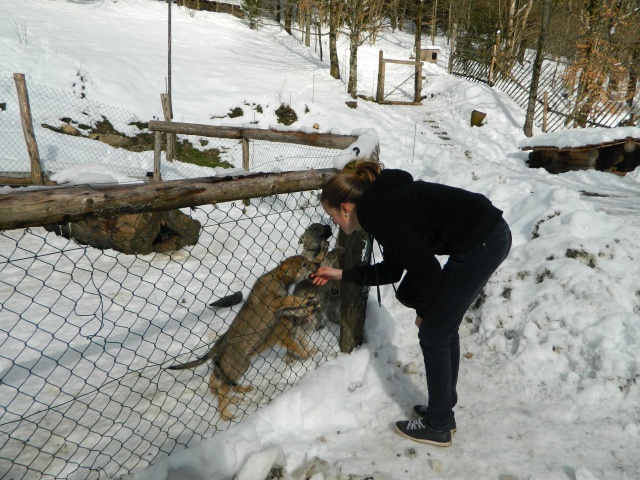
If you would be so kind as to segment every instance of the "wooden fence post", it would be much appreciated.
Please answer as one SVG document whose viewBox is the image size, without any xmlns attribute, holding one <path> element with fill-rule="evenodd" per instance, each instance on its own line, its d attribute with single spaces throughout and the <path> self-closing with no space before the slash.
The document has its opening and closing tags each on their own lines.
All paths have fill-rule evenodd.
<svg viewBox="0 0 640 480">
<path fill-rule="evenodd" d="M 376 96 L 376 100 L 378 103 L 382 101 L 384 96 L 384 88 L 385 68 L 383 56 L 383 52 L 381 49 L 379 52 L 379 63 L 378 80 L 378 84 Z"/>
<path fill-rule="evenodd" d="M 153 177 L 154 181 L 161 181 L 161 150 L 162 132 L 156 130 L 155 135 L 154 160 L 154 166 Z"/>
<path fill-rule="evenodd" d="M 249 139 L 243 136 L 241 141 L 242 145 L 242 168 L 247 171 L 250 169 L 250 158 L 249 143 Z"/>
<path fill-rule="evenodd" d="M 176 148 L 176 133 L 167 133 L 166 140 L 166 157 L 167 161 L 172 162 L 175 156 Z M 161 94 L 161 99 L 164 117 L 165 121 L 171 122 L 173 117 L 172 108 L 172 104 L 170 95 L 166 94 Z"/>
<path fill-rule="evenodd" d="M 419 103 L 421 102 L 422 78 L 422 71 L 423 63 L 421 62 L 417 65 L 417 69 L 416 73 L 417 77 L 415 84 L 416 87 L 414 95 L 414 102 Z"/>
<path fill-rule="evenodd" d="M 547 121 L 548 111 L 549 99 L 549 95 L 547 91 L 545 91 L 543 95 L 543 123 L 542 130 L 545 134 L 547 131 Z"/>
<path fill-rule="evenodd" d="M 31 180 L 34 185 L 44 185 L 41 168 L 39 153 L 33 127 L 27 88 L 24 74 L 18 73 L 14 73 L 14 79 L 17 91 L 23 131 L 31 164 Z"/>
<path fill-rule="evenodd" d="M 493 86 L 493 74 L 495 66 L 498 48 L 499 48 L 501 31 L 498 29 L 496 36 L 496 42 L 493 47 L 493 49 L 487 83 L 490 87 Z"/>
</svg>

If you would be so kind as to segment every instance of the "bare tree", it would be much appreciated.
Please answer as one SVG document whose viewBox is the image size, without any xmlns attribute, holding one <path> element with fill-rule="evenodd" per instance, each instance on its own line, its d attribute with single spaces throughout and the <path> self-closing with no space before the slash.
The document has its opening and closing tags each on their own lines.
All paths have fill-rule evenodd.
<svg viewBox="0 0 640 480">
<path fill-rule="evenodd" d="M 341 22 L 342 7 L 343 3 L 338 0 L 330 0 L 329 11 L 329 46 L 330 68 L 330 73 L 333 78 L 340 79 L 340 74 L 339 61 L 337 51 L 337 39 Z"/>
<path fill-rule="evenodd" d="M 542 0 L 542 17 L 540 31 L 536 48 L 536 55 L 533 67 L 532 78 L 529 91 L 528 103 L 524 128 L 524 132 L 527 137 L 533 136 L 533 131 L 535 108 L 537 102 L 538 88 L 541 69 L 544 58 L 544 50 L 550 18 L 551 0 Z"/>
<path fill-rule="evenodd" d="M 350 51 L 350 65 L 347 89 L 352 98 L 357 98 L 357 57 L 358 47 L 366 40 L 367 35 L 379 28 L 380 23 L 384 21 L 384 0 L 348 0 L 347 7 L 347 18 L 349 29 Z"/>
</svg>

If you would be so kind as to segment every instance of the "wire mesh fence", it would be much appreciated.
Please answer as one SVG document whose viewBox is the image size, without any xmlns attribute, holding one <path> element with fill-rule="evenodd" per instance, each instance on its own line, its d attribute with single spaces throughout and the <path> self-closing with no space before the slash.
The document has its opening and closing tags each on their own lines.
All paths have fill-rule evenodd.
<svg viewBox="0 0 640 480">
<path fill-rule="evenodd" d="M 263 304 L 262 316 L 272 318 L 271 323 L 251 332 L 251 321 L 244 321 L 242 310 L 251 300 L 251 289 L 265 273 L 277 267 L 284 260 L 312 248 L 301 240 L 311 223 L 330 223 L 318 203 L 318 191 L 281 195 L 179 210 L 189 226 L 182 232 L 164 230 L 154 234 L 163 242 L 168 236 L 186 234 L 198 237 L 190 246 L 162 253 L 126 254 L 113 248 L 100 249 L 74 241 L 74 224 L 65 232 L 38 227 L 0 232 L 0 478 L 92 479 L 107 478 L 147 467 L 152 460 L 230 427 L 292 386 L 303 375 L 338 354 L 339 325 L 320 312 L 319 296 L 295 295 L 304 300 L 298 309 L 274 310 Z M 234 347 L 213 349 L 218 356 L 197 368 L 174 371 L 166 368 L 204 355 L 213 345 Z M 233 333 L 250 338 L 240 356 L 231 337 Z M 232 388 L 227 397 L 220 395 L 222 388 L 209 389 L 214 378 Z M 322 228 L 322 235 L 330 245 L 335 245 L 334 231 Z M 231 399 L 226 419 L 219 408 L 224 398 Z M 252 391 L 233 391 L 237 385 L 252 386 Z M 366 304 L 367 289 L 358 300 Z M 237 304 L 239 291 L 245 300 Z"/>
<path fill-rule="evenodd" d="M 246 315 L 254 287 L 285 260 L 304 252 L 306 261 L 296 264 L 300 278 L 322 263 L 336 261 L 325 250 L 339 242 L 329 227 L 321 229 L 325 238 L 319 251 L 300 241 L 311 224 L 330 224 L 320 205 L 315 190 L 158 212 L 154 210 L 108 218 L 89 217 L 69 223 L 0 231 L 0 479 L 91 479 L 108 478 L 147 467 L 151 461 L 228 428 L 284 392 L 302 376 L 338 354 L 341 328 L 335 317 L 342 298 L 335 286 L 321 292 L 300 290 L 305 285 L 260 293 L 276 297 L 275 303 L 259 303 L 259 317 L 270 321 L 255 326 L 256 315 Z M 154 169 L 154 133 L 132 113 L 88 100 L 80 87 L 71 94 L 29 83 L 29 99 L 44 175 L 65 183 L 65 172 L 91 172 L 95 164 L 119 175 L 118 183 L 138 182 Z M 243 144 L 239 140 L 179 134 L 175 161 L 168 162 L 162 152 L 161 177 L 168 180 L 224 174 L 243 167 Z M 280 171 L 331 167 L 339 149 L 257 140 L 248 143 L 249 171 Z M 3 108 L 0 114 L 0 176 L 29 177 L 30 161 L 23 137 L 18 102 L 13 80 L 0 78 Z M 211 349 L 216 356 L 192 369 L 172 370 L 167 367 L 196 359 Z M 365 309 L 368 289 L 362 289 L 356 301 Z M 368 261 L 368 251 L 364 249 L 361 260 Z"/>
<path fill-rule="evenodd" d="M 575 127 L 578 121 L 575 117 L 576 101 L 571 87 L 567 85 L 564 75 L 567 65 L 554 59 L 545 59 L 541 68 L 534 118 L 537 125 L 542 128 L 546 114 L 546 131 L 555 131 Z M 499 57 L 496 62 L 492 85 L 506 93 L 522 108 L 527 109 L 534 58 L 534 53 L 528 52 L 522 62 L 515 62 L 508 68 L 502 66 Z M 631 118 L 637 118 L 640 114 L 639 104 L 637 100 L 632 107 L 624 101 L 603 100 L 596 103 L 584 121 L 587 127 L 616 127 L 627 122 Z M 452 74 L 477 82 L 488 83 L 491 63 L 491 57 L 481 58 L 476 57 L 472 58 L 456 55 L 453 61 Z M 544 97 L 545 92 L 548 96 L 546 111 Z"/>
<path fill-rule="evenodd" d="M 148 119 L 141 119 L 133 113 L 89 99 L 83 95 L 81 86 L 64 91 L 28 81 L 28 95 L 43 176 L 63 183 L 67 177 L 66 172 L 81 167 L 88 173 L 101 171 L 101 167 L 118 173 L 120 182 L 142 180 L 154 171 L 154 133 L 148 129 Z M 230 168 L 243 168 L 243 148 L 240 140 L 179 134 L 176 141 L 177 147 L 174 161 L 167 161 L 163 143 L 160 171 L 163 180 L 169 180 L 209 176 L 228 172 Z M 29 178 L 31 162 L 25 145 L 15 84 L 12 78 L 0 77 L 0 100 L 4 107 L 0 111 L 0 178 Z M 282 144 L 257 140 L 249 142 L 249 171 L 294 170 L 331 167 L 333 157 L 337 152 L 320 147 Z M 82 83 L 80 73 L 77 83 Z"/>
</svg>

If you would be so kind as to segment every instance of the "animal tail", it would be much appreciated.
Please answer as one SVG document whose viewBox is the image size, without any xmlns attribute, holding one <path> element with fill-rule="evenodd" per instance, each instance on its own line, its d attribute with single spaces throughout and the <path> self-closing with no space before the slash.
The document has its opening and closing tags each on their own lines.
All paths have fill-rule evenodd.
<svg viewBox="0 0 640 480">
<path fill-rule="evenodd" d="M 205 363 L 216 356 L 215 351 L 215 345 L 213 349 L 212 347 L 205 355 L 200 357 L 195 360 L 182 364 L 173 365 L 166 368 L 168 369 L 173 370 L 191 369 L 196 367 Z"/>
</svg>

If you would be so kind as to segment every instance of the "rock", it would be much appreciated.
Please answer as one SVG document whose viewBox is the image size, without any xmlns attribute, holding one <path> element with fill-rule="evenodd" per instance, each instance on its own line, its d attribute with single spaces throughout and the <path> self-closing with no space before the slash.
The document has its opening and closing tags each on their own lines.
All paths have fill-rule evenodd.
<svg viewBox="0 0 640 480">
<path fill-rule="evenodd" d="M 73 239 L 79 243 L 102 249 L 110 248 L 126 254 L 149 254 L 154 252 L 163 253 L 181 249 L 185 246 L 197 244 L 199 237 L 201 226 L 200 222 L 191 218 L 177 209 L 163 212 L 148 212 L 137 214 L 126 214 L 113 217 L 96 218 L 59 225 L 45 226 L 47 230 L 69 239 Z"/>
<path fill-rule="evenodd" d="M 81 134 L 80 133 L 78 129 L 71 125 L 67 123 L 64 123 L 60 128 L 61 133 L 73 136 L 77 136 Z"/>
<path fill-rule="evenodd" d="M 121 148 L 129 145 L 133 142 L 129 138 L 119 135 L 107 133 L 90 133 L 89 138 L 96 140 L 109 145 L 116 148 Z"/>
</svg>

